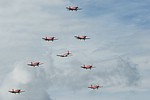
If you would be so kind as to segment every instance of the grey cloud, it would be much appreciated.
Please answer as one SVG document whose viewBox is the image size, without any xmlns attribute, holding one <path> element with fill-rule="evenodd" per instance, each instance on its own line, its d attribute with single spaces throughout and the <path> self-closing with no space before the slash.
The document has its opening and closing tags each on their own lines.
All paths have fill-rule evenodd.
<svg viewBox="0 0 150 100">
<path fill-rule="evenodd" d="M 118 67 L 119 67 L 118 71 L 120 72 L 124 72 L 125 73 L 120 73 L 120 75 L 128 76 L 126 77 L 127 85 L 131 86 L 138 85 L 138 84 L 140 81 L 140 74 L 137 68 L 137 65 L 136 64 L 132 64 L 131 62 L 123 60 L 124 59 L 119 59 L 118 63 L 119 61 Z"/>
<path fill-rule="evenodd" d="M 104 85 L 105 83 L 107 87 L 107 85 L 110 86 L 118 86 L 116 85 L 121 86 L 132 87 L 137 86 L 140 82 L 140 78 L 141 80 L 140 74 L 137 68 L 137 65 L 127 60 L 125 60 L 121 58 L 120 57 L 117 61 L 115 60 L 114 60 L 116 63 L 117 64 L 109 65 L 111 67 L 106 67 L 105 71 L 102 71 L 98 72 L 98 71 L 94 74 L 95 79 L 101 80 Z"/>
<path fill-rule="evenodd" d="M 107 60 L 105 63 L 104 61 L 105 65 L 104 67 L 97 66 L 99 65 L 98 62 L 94 64 L 97 64 L 96 68 L 91 70 L 85 70 L 79 67 L 83 64 L 82 61 L 76 60 L 78 59 L 73 59 L 72 61 L 67 64 L 71 65 L 67 67 L 63 66 L 63 68 L 56 69 L 56 68 L 52 70 L 57 70 L 58 72 L 60 71 L 61 73 L 54 73 L 55 77 L 53 78 L 52 79 L 54 84 L 52 85 L 57 89 L 58 87 L 56 86 L 59 86 L 67 88 L 72 90 L 73 91 L 85 90 L 89 84 L 97 84 L 102 85 L 107 88 L 116 87 L 116 86 L 121 87 L 119 86 L 132 87 L 137 87 L 140 82 L 140 74 L 137 68 L 137 66 L 138 65 L 134 64 L 128 60 L 126 60 L 118 58 L 113 60 L 111 65 L 108 65 L 111 67 L 108 67 Z"/>
</svg>

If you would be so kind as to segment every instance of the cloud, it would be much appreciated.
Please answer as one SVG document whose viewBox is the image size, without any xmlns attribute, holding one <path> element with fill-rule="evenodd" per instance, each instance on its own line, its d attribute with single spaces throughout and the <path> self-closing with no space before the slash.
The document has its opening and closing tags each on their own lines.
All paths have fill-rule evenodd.
<svg viewBox="0 0 150 100">
<path fill-rule="evenodd" d="M 13 100 L 18 99 L 27 100 L 25 99 L 32 100 L 34 98 L 38 100 L 44 99 L 45 100 L 51 100 L 51 99 L 47 91 L 47 88 L 49 88 L 47 77 L 45 76 L 46 74 L 45 70 L 41 68 L 41 69 L 29 67 L 25 66 L 23 62 L 19 61 L 21 62 L 16 63 L 13 67 L 12 71 L 10 71 L 4 79 L 1 86 L 1 90 L 0 99 L 3 100 L 7 99 L 8 100 Z M 22 93 L 17 95 L 15 95 L 7 92 L 11 89 L 20 89 L 24 91 L 26 91 Z"/>
<path fill-rule="evenodd" d="M 87 91 L 87 86 L 91 84 L 101 84 L 105 86 L 103 90 L 106 94 L 110 91 L 114 93 L 115 89 L 119 94 L 122 91 L 126 92 L 134 90 L 139 91 L 136 87 L 143 88 L 147 90 L 149 82 L 145 70 L 149 70 L 148 56 L 149 54 L 149 29 L 143 29 L 141 25 L 144 18 L 147 22 L 149 20 L 146 14 L 148 12 L 145 7 L 147 7 L 148 1 L 143 1 L 139 3 L 134 1 L 127 1 L 105 0 L 107 1 L 99 0 L 95 0 L 87 2 L 83 0 L 79 1 L 49 0 L 38 0 L 34 1 L 28 0 L 15 0 L 11 1 L 5 0 L 0 0 L 0 12 L 1 16 L 0 31 L 1 41 L 0 39 L 1 58 L 0 56 L 1 64 L 0 72 L 2 82 L 1 89 L 2 93 L 0 97 L 1 100 L 27 99 L 48 100 L 52 99 L 53 90 L 55 90 L 58 95 L 66 91 L 66 93 L 71 91 L 70 95 L 74 95 L 73 91 Z M 15 96 L 6 92 L 12 88 L 21 88 L 28 92 L 26 92 Z M 28 68 L 26 64 L 36 60 L 44 63 L 40 68 Z M 73 54 L 73 56 L 68 58 L 62 59 L 55 56 L 59 53 L 67 51 L 70 50 Z M 77 5 L 83 9 L 77 12 L 68 12 L 65 7 L 70 5 Z M 55 42 L 44 42 L 41 38 L 45 36 L 56 36 L 59 40 Z M 78 41 L 73 37 L 73 35 L 88 35 L 91 39 L 84 41 Z M 90 71 L 79 68 L 84 64 L 91 64 L 97 67 Z M 118 58 L 120 55 L 122 59 Z M 143 87 L 144 83 L 147 85 Z M 143 25 L 148 25 L 144 23 Z M 125 58 L 130 58 L 129 60 Z"/>
<path fill-rule="evenodd" d="M 110 91 L 110 89 L 115 88 L 119 88 L 115 90 L 117 91 L 116 92 L 124 91 L 128 91 L 133 90 L 137 87 L 138 87 L 141 79 L 140 74 L 137 68 L 136 64 L 134 64 L 131 62 L 127 60 L 125 60 L 121 58 L 113 59 L 113 60 L 111 64 L 107 64 L 109 61 L 104 62 L 105 67 L 101 67 L 100 68 L 101 64 L 97 62 L 96 64 L 97 64 L 96 68 L 91 70 L 85 70 L 80 68 L 81 65 L 83 65 L 82 61 L 77 60 L 73 59 L 72 61 L 65 64 L 65 66 L 59 66 L 59 70 L 58 68 L 51 68 L 51 70 L 54 70 L 54 74 L 53 72 L 54 77 L 49 80 L 52 85 L 52 89 L 59 89 L 58 86 L 61 86 L 61 88 L 66 88 L 72 91 L 77 91 L 82 90 L 82 91 L 86 90 L 89 85 L 92 84 L 96 84 L 94 85 L 100 84 L 98 85 L 103 85 L 105 89 Z M 126 87 L 128 89 L 123 89 Z M 116 91 L 112 91 L 110 92 L 114 92 Z M 55 67 L 57 67 L 56 65 Z"/>
<path fill-rule="evenodd" d="M 121 79 L 125 80 L 121 82 L 126 82 L 122 84 L 126 84 L 125 85 L 130 87 L 131 86 L 137 86 L 139 84 L 140 80 L 140 74 L 136 66 L 138 66 L 136 64 L 132 64 L 131 62 L 123 60 L 121 57 L 118 62 L 118 63 L 116 71 L 118 74 L 118 76 L 122 77 L 119 79 Z"/>
</svg>

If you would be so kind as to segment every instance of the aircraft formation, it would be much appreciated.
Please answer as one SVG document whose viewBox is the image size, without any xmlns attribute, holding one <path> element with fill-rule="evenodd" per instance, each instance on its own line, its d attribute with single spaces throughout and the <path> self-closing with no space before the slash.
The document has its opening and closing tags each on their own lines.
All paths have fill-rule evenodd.
<svg viewBox="0 0 150 100">
<path fill-rule="evenodd" d="M 26 65 L 29 65 L 27 66 L 34 67 L 38 67 L 43 64 L 45 64 L 40 62 L 41 61 L 32 61 Z M 57 40 L 59 39 L 53 36 L 47 36 L 42 38 L 45 42 L 46 41 L 50 42 L 51 41 L 52 42 L 56 40 Z M 61 54 L 57 54 L 56 56 L 64 58 L 65 57 L 73 56 L 71 55 L 73 54 L 69 51 L 66 52 Z M 82 9 L 77 6 L 70 6 L 65 8 L 68 9 L 70 11 L 75 11 L 80 10 Z M 21 89 L 12 89 L 7 92 L 9 92 L 15 94 L 19 94 L 23 92 L 26 92 L 21 90 Z M 76 39 L 80 40 L 84 40 L 91 39 L 89 37 L 85 36 L 78 35 L 73 37 L 77 38 Z M 85 64 L 80 67 L 87 70 L 88 69 L 92 70 L 90 69 L 97 68 L 92 65 L 85 65 Z M 104 86 L 96 85 L 92 85 L 92 84 L 86 88 L 94 89 L 92 90 L 101 88 Z"/>
</svg>

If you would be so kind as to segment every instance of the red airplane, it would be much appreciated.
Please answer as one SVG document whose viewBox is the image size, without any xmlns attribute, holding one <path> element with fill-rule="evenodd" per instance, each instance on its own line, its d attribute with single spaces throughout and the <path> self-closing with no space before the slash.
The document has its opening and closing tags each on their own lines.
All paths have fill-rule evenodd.
<svg viewBox="0 0 150 100">
<path fill-rule="evenodd" d="M 85 66 L 81 66 L 81 68 L 88 69 L 92 70 L 90 69 L 94 68 L 96 68 L 91 65 L 83 65 Z"/>
<path fill-rule="evenodd" d="M 59 40 L 54 37 L 45 37 L 41 39 L 44 39 L 42 40 L 48 41 L 52 41 L 53 42 L 55 40 Z"/>
<path fill-rule="evenodd" d="M 87 88 L 95 89 L 102 88 L 104 86 L 94 85 L 95 86 L 92 85 Z"/>
<path fill-rule="evenodd" d="M 73 11 L 74 10 L 75 11 L 80 10 L 82 9 L 77 6 L 70 6 L 65 8 L 68 9 L 70 12 L 70 10 Z"/>
<path fill-rule="evenodd" d="M 73 36 L 76 38 L 80 40 L 82 40 L 91 39 L 86 37 L 88 36 Z"/>
<path fill-rule="evenodd" d="M 44 63 L 36 62 L 31 62 L 30 64 L 26 64 L 30 66 L 37 67 L 35 66 L 40 67 L 38 66 Z"/>
<path fill-rule="evenodd" d="M 12 93 L 16 94 L 16 93 L 20 94 L 22 92 L 26 92 L 21 90 L 22 89 L 15 89 L 17 90 L 13 89 L 8 92 Z"/>
<path fill-rule="evenodd" d="M 63 57 L 67 57 L 71 54 L 68 50 L 68 52 L 63 54 L 58 55 L 56 56 Z"/>
</svg>

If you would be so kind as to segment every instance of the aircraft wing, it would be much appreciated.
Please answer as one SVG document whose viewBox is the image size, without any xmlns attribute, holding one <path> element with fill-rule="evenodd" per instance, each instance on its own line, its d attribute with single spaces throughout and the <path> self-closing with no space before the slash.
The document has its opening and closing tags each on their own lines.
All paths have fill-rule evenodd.
<svg viewBox="0 0 150 100">
<path fill-rule="evenodd" d="M 66 8 L 67 10 L 71 10 L 67 7 Z"/>
<path fill-rule="evenodd" d="M 30 64 L 26 64 L 30 66 L 32 65 Z"/>
<path fill-rule="evenodd" d="M 60 56 L 60 57 L 64 55 L 58 55 L 56 56 Z"/>
<path fill-rule="evenodd" d="M 77 10 L 82 10 L 82 8 L 78 8 Z"/>
<path fill-rule="evenodd" d="M 14 91 L 7 91 L 12 93 Z"/>
</svg>

